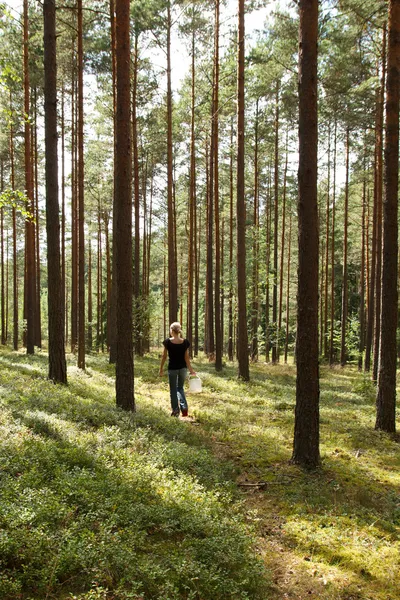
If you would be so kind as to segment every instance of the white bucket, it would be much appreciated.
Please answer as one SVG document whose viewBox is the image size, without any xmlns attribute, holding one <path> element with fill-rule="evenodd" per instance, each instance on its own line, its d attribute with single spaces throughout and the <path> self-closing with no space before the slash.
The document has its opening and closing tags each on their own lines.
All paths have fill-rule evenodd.
<svg viewBox="0 0 400 600">
<path fill-rule="evenodd" d="M 202 390 L 202 383 L 201 379 L 197 376 L 192 376 L 194 377 L 189 378 L 189 392 L 194 393 L 200 393 Z"/>
</svg>

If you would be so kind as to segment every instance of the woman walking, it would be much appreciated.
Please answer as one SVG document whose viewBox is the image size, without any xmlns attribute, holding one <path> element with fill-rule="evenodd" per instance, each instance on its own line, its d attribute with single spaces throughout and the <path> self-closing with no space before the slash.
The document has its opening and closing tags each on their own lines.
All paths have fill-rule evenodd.
<svg viewBox="0 0 400 600">
<path fill-rule="evenodd" d="M 191 365 L 188 349 L 191 343 L 182 337 L 182 329 L 179 322 L 173 322 L 170 327 L 170 338 L 163 340 L 164 349 L 159 372 L 159 376 L 163 376 L 163 370 L 164 364 L 168 355 L 168 371 L 170 394 L 172 412 L 170 416 L 178 417 L 181 411 L 182 416 L 187 416 L 188 412 L 188 407 L 184 391 L 184 384 L 188 368 L 191 375 L 196 375 Z"/>
</svg>

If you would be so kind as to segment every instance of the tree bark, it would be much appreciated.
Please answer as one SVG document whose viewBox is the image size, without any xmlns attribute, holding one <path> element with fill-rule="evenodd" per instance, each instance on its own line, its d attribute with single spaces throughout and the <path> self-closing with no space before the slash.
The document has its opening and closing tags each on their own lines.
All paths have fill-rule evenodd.
<svg viewBox="0 0 400 600">
<path fill-rule="evenodd" d="M 237 253 L 238 303 L 238 354 L 239 378 L 248 382 L 250 378 L 249 369 L 248 344 L 247 320 L 246 291 L 246 211 L 244 178 L 245 170 L 244 152 L 245 148 L 245 123 L 244 119 L 245 107 L 244 87 L 245 63 L 245 22 L 244 18 L 245 4 L 244 0 L 238 0 L 238 30 L 237 85 Z"/>
<path fill-rule="evenodd" d="M 306 467 L 313 468 L 320 463 L 319 444 L 319 375 L 318 352 L 318 239 L 317 176 L 317 148 L 318 136 L 317 113 L 317 47 L 318 25 L 318 0 L 299 0 L 300 22 L 299 65 L 299 165 L 298 178 L 299 188 L 298 211 L 299 232 L 298 301 L 296 355 L 297 367 L 295 423 L 292 461 Z"/>
<path fill-rule="evenodd" d="M 135 411 L 132 326 L 133 277 L 132 268 L 132 168 L 130 97 L 130 0 L 118 0 L 116 7 L 116 51 L 117 95 L 116 130 L 116 204 L 118 208 L 116 216 L 117 230 L 117 238 L 113 240 L 116 256 L 117 310 L 117 350 L 116 373 L 116 402 L 119 407 L 131 411 Z"/>
<path fill-rule="evenodd" d="M 385 92 L 386 66 L 386 23 L 383 29 L 382 52 L 382 73 L 379 100 L 377 108 L 378 115 L 378 119 L 376 131 L 376 165 L 377 221 L 376 234 L 377 238 L 376 245 L 376 269 L 375 292 L 374 352 L 373 375 L 373 381 L 377 382 L 379 355 L 380 327 L 381 314 L 381 286 L 382 264 L 382 215 L 383 193 L 383 164 L 382 160 L 383 140 L 384 99 Z"/>
<path fill-rule="evenodd" d="M 35 315 L 36 293 L 35 256 L 35 248 L 34 201 L 31 144 L 31 125 L 29 119 L 30 111 L 30 91 L 29 68 L 29 56 L 28 39 L 29 35 L 28 28 L 28 0 L 24 0 L 23 6 L 24 8 L 24 100 L 25 122 L 24 144 L 25 152 L 25 184 L 27 199 L 27 208 L 33 217 L 26 221 L 26 275 L 25 279 L 26 285 L 26 318 L 27 322 L 26 335 L 26 342 L 27 354 L 34 354 L 35 334 Z"/>
<path fill-rule="evenodd" d="M 77 0 L 78 14 L 78 55 L 77 59 L 78 71 L 78 125 L 77 129 L 78 137 L 78 171 L 77 175 L 78 183 L 78 367 L 85 370 L 85 261 L 84 219 L 84 141 L 83 84 L 83 4 L 82 0 Z"/>
<path fill-rule="evenodd" d="M 57 114 L 57 71 L 56 48 L 56 11 L 55 0 L 44 0 L 43 8 L 44 20 L 44 64 L 45 122 L 46 195 L 46 220 L 47 242 L 48 282 L 48 325 L 49 347 L 49 379 L 59 383 L 67 383 L 67 373 L 65 356 L 64 327 L 63 286 L 61 269 L 60 252 L 60 233 L 58 181 Z"/>
<path fill-rule="evenodd" d="M 345 366 L 347 359 L 346 336 L 347 327 L 348 305 L 348 210 L 349 188 L 349 128 L 347 128 L 346 135 L 346 173 L 344 197 L 344 228 L 343 251 L 343 270 L 342 293 L 341 327 L 341 358 L 340 356 L 341 367 Z"/>
<path fill-rule="evenodd" d="M 400 0 L 389 0 L 388 45 L 388 57 L 386 99 L 385 155 L 384 170 L 385 193 L 383 207 L 382 297 L 381 316 L 380 347 L 378 385 L 376 405 L 377 409 L 376 422 L 376 428 L 388 432 L 394 433 L 396 425 L 395 411 L 396 407 L 396 329 L 395 324 L 398 318 L 398 293 L 397 289 L 398 275 L 398 201 L 399 123 L 400 69 Z"/>
<path fill-rule="evenodd" d="M 176 234 L 175 227 L 174 209 L 173 186 L 173 155 L 172 132 L 172 98 L 171 75 L 171 0 L 168 0 L 167 13 L 167 181 L 167 200 L 168 222 L 168 286 L 169 318 L 170 324 L 176 321 L 178 313 L 178 291 L 177 268 L 177 258 L 175 248 L 175 238 Z"/>
</svg>

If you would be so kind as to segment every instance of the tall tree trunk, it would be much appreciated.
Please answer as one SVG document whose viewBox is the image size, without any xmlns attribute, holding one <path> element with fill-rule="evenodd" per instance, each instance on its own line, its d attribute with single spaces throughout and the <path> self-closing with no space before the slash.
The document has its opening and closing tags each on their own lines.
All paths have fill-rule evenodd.
<svg viewBox="0 0 400 600">
<path fill-rule="evenodd" d="M 275 129 L 274 171 L 274 243 L 273 266 L 273 288 L 272 317 L 274 333 L 274 341 L 272 347 L 272 363 L 276 364 L 278 357 L 277 347 L 278 345 L 278 319 L 277 315 L 278 309 L 278 240 L 278 227 L 279 187 L 279 99 L 280 81 L 278 80 L 276 84 Z"/>
<path fill-rule="evenodd" d="M 290 271 L 291 263 L 290 265 L 291 257 L 291 248 L 292 226 L 292 215 L 290 212 L 289 221 L 288 249 L 287 264 L 287 278 L 286 301 L 286 327 L 285 344 L 284 359 L 285 365 L 287 362 L 288 355 L 289 335 L 289 314 L 290 308 L 289 304 L 290 296 Z"/>
<path fill-rule="evenodd" d="M 132 168 L 130 96 L 130 0 L 118 0 L 116 7 L 116 43 L 117 95 L 116 130 L 116 205 L 117 237 L 114 241 L 114 247 L 116 254 L 117 316 L 117 341 L 116 382 L 116 402 L 118 406 L 126 410 L 135 411 L 134 390 L 132 319 L 133 285 L 132 262 Z"/>
<path fill-rule="evenodd" d="M 56 11 L 55 0 L 44 0 L 43 8 L 44 18 L 44 71 L 45 79 L 44 83 L 45 103 L 45 146 L 46 168 L 46 220 L 47 242 L 48 282 L 48 324 L 49 346 L 49 379 L 59 383 L 67 383 L 67 373 L 65 355 L 64 329 L 63 285 L 61 273 L 60 250 L 60 231 L 58 185 L 57 92 L 56 30 Z"/>
<path fill-rule="evenodd" d="M 106 343 L 108 351 L 110 347 L 110 334 L 111 312 L 111 290 L 112 286 L 111 275 L 111 255 L 110 251 L 109 230 L 109 216 L 106 210 L 103 214 L 104 224 L 105 237 L 106 257 L 106 287 L 107 309 L 106 313 L 107 317 L 106 325 L 107 337 Z"/>
<path fill-rule="evenodd" d="M 286 152 L 284 172 L 283 189 L 282 218 L 281 244 L 280 255 L 280 274 L 279 297 L 278 320 L 278 328 L 277 349 L 278 353 L 277 357 L 279 361 L 280 347 L 280 335 L 282 323 L 283 288 L 284 272 L 284 256 L 285 248 L 286 226 L 286 206 L 287 184 L 288 156 L 288 130 L 286 136 Z"/>
<path fill-rule="evenodd" d="M 362 216 L 361 239 L 361 245 L 360 288 L 360 298 L 359 315 L 360 331 L 359 348 L 358 369 L 362 371 L 364 345 L 365 343 L 365 273 L 366 251 L 365 253 L 366 245 L 366 223 L 367 185 L 366 153 L 366 132 L 364 138 L 364 157 L 363 180 L 362 203 Z"/>
<path fill-rule="evenodd" d="M 65 248 L 66 226 L 65 195 L 65 109 L 64 86 L 63 84 L 62 89 L 61 120 L 61 154 L 62 152 L 61 161 L 61 198 L 62 202 L 61 213 L 61 258 L 62 302 L 62 309 L 64 317 L 65 346 L 68 342 L 67 338 L 68 334 L 68 330 L 65 326 L 65 318 L 67 314 L 66 309 L 66 263 Z"/>
<path fill-rule="evenodd" d="M 349 188 L 349 136 L 349 128 L 347 128 L 346 133 L 346 175 L 345 182 L 344 205 L 344 228 L 343 251 L 343 270 L 342 293 L 341 327 L 341 356 L 340 358 L 341 366 L 345 366 L 347 358 L 346 338 L 348 307 L 348 210 Z"/>
<path fill-rule="evenodd" d="M 320 462 L 319 445 L 319 375 L 318 352 L 318 232 L 317 179 L 317 148 L 318 136 L 317 113 L 317 48 L 318 26 L 318 0 L 299 0 L 300 24 L 299 69 L 299 169 L 298 173 L 299 193 L 298 210 L 299 232 L 298 305 L 296 355 L 297 369 L 294 444 L 292 461 L 310 468 L 316 467 Z"/>
<path fill-rule="evenodd" d="M 331 145 L 331 124 L 329 121 L 328 128 L 328 135 L 327 178 L 326 209 L 325 240 L 325 262 L 324 271 L 325 275 L 324 298 L 324 308 L 323 329 L 324 333 L 323 340 L 323 354 L 326 360 L 328 357 L 328 300 L 329 278 L 329 251 L 330 213 L 330 174 L 331 170 L 330 167 Z"/>
<path fill-rule="evenodd" d="M 378 106 L 378 121 L 376 131 L 376 151 L 377 155 L 376 162 L 377 210 L 377 224 L 376 233 L 377 237 L 376 248 L 376 269 L 375 292 L 374 354 L 373 375 L 373 379 L 376 383 L 378 374 L 379 350 L 381 310 L 381 284 L 382 262 L 382 225 L 383 183 L 383 165 L 382 161 L 383 139 L 384 101 L 385 90 L 386 68 L 386 24 L 383 29 L 382 54 L 382 72 L 379 101 Z"/>
<path fill-rule="evenodd" d="M 172 98 L 171 75 L 171 0 L 168 0 L 167 9 L 167 110 L 167 195 L 168 229 L 168 287 L 169 319 L 170 323 L 175 322 L 177 318 L 178 310 L 178 292 L 177 269 L 177 258 L 175 248 L 175 238 L 176 234 L 175 227 L 174 209 L 173 188 L 173 155 L 172 132 Z"/>
<path fill-rule="evenodd" d="M 93 327 L 92 323 L 93 319 L 93 304 L 92 281 L 92 250 L 90 230 L 90 222 L 89 225 L 88 248 L 87 284 L 87 303 L 88 309 L 87 313 L 88 315 L 87 338 L 87 346 L 89 353 L 93 348 Z"/>
<path fill-rule="evenodd" d="M 271 184 L 271 173 L 269 169 L 268 178 L 266 204 L 265 208 L 266 212 L 265 218 L 266 222 L 266 299 L 265 322 L 265 350 L 266 362 L 270 362 L 270 272 L 271 238 L 272 205 Z"/>
<path fill-rule="evenodd" d="M 259 228 L 258 185 L 259 176 L 258 167 L 258 106 L 259 102 L 257 97 L 256 106 L 255 122 L 254 163 L 254 192 L 253 215 L 253 259 L 252 290 L 251 331 L 252 338 L 251 347 L 251 358 L 254 363 L 258 360 L 258 317 L 259 309 L 258 286 L 258 244 Z"/>
<path fill-rule="evenodd" d="M 192 34 L 191 57 L 191 130 L 190 153 L 189 200 L 189 226 L 188 249 L 188 295 L 187 328 L 187 338 L 191 341 L 190 352 L 190 356 L 193 357 L 193 345 L 192 341 L 193 335 L 193 302 L 195 266 L 194 256 L 196 247 L 195 226 L 196 181 L 195 135 L 195 38 L 194 15 L 194 4 L 192 10 Z"/>
<path fill-rule="evenodd" d="M 108 342 L 110 350 L 109 361 L 112 365 L 116 362 L 117 350 L 117 294 L 116 271 L 116 257 L 114 249 L 114 242 L 118 235 L 116 222 L 116 218 L 112 219 L 112 238 L 113 242 L 112 261 L 112 274 L 110 304 L 110 317 L 108 325 Z M 117 184 L 116 173 L 116 102 L 117 98 L 116 91 L 116 30 L 115 7 L 115 0 L 110 0 L 110 19 L 111 41 L 112 82 L 113 96 L 113 119 L 114 139 L 113 156 L 114 170 L 113 193 L 113 215 L 117 215 L 116 198 L 116 188 Z"/>
<path fill-rule="evenodd" d="M 396 329 L 394 325 L 398 319 L 398 293 L 397 289 L 398 275 L 398 202 L 399 138 L 400 57 L 400 0 L 389 0 L 388 45 L 388 56 L 386 98 L 385 159 L 384 166 L 385 193 L 383 207 L 383 250 L 382 273 L 382 295 L 379 368 L 377 397 L 376 404 L 377 410 L 375 427 L 384 431 L 394 433 L 396 426 L 395 412 L 396 408 Z"/>
<path fill-rule="evenodd" d="M 24 8 L 24 95 L 25 129 L 24 137 L 25 147 L 25 185 L 27 197 L 28 209 L 32 216 L 32 218 L 26 221 L 26 295 L 26 317 L 27 321 L 26 332 L 26 346 L 28 354 L 34 354 L 35 334 L 35 315 L 36 293 L 35 254 L 35 227 L 33 218 L 35 213 L 34 206 L 33 176 L 32 167 L 31 142 L 31 127 L 29 116 L 31 112 L 30 107 L 29 53 L 28 42 L 29 35 L 28 28 L 28 0 L 24 0 L 23 6 Z"/>
<path fill-rule="evenodd" d="M 16 214 L 16 208 L 12 207 L 12 227 L 13 249 L 13 349 L 18 351 L 18 339 L 19 335 L 18 318 L 18 276 L 17 253 L 17 237 Z M 14 148 L 14 138 L 13 115 L 12 95 L 10 90 L 10 158 L 11 180 L 11 188 L 14 192 L 15 186 L 15 171 Z"/>
<path fill-rule="evenodd" d="M 329 361 L 331 367 L 335 361 L 334 335 L 335 317 L 335 233 L 336 201 L 336 170 L 337 148 L 337 121 L 335 116 L 334 135 L 334 146 L 333 169 L 333 181 L 332 204 L 332 218 L 331 241 L 331 291 L 330 334 Z"/>
<path fill-rule="evenodd" d="M 75 72 L 76 68 L 75 49 L 75 43 L 73 40 L 72 61 L 72 77 L 71 100 L 71 136 L 72 140 L 71 161 L 71 242 L 71 304 L 71 352 L 75 354 L 78 341 L 78 218 L 77 214 L 78 210 L 77 193 L 77 90 Z"/>
<path fill-rule="evenodd" d="M 232 362 L 234 358 L 233 335 L 234 331 L 233 324 L 233 234 L 234 224 L 233 197 L 234 193 L 233 184 L 233 155 L 234 151 L 233 144 L 233 117 L 231 123 L 230 148 L 230 165 L 229 169 L 230 177 L 230 185 L 229 189 L 230 199 L 229 239 L 229 288 L 228 311 L 228 359 Z"/>
<path fill-rule="evenodd" d="M 244 156 L 245 144 L 244 115 L 245 109 L 244 86 L 245 64 L 245 22 L 244 17 L 245 5 L 244 0 L 238 0 L 238 42 L 237 75 L 237 249 L 238 309 L 238 348 L 239 378 L 248 382 L 250 378 L 249 369 L 247 318 L 246 295 L 246 214 L 245 191 L 245 165 Z"/>
<path fill-rule="evenodd" d="M 138 61 L 138 40 L 139 34 L 135 30 L 132 82 L 132 136 L 133 158 L 134 206 L 134 213 L 135 217 L 134 222 L 134 287 L 133 291 L 134 297 L 134 305 L 135 309 L 134 314 L 135 320 L 134 324 L 135 338 L 135 354 L 142 355 L 141 334 L 143 327 L 141 320 L 142 310 L 141 301 L 140 278 L 140 190 L 138 144 L 137 121 L 136 107 L 137 99 Z"/>
<path fill-rule="evenodd" d="M 36 307 L 35 314 L 35 344 L 38 348 L 42 348 L 41 323 L 41 284 L 40 261 L 40 225 L 39 202 L 38 159 L 38 148 L 37 99 L 37 90 L 35 86 L 34 91 L 33 111 L 34 109 L 34 124 L 32 140 L 32 161 L 34 173 L 34 194 L 35 216 L 35 262 L 36 284 L 36 298 L 35 303 Z"/>
<path fill-rule="evenodd" d="M 214 153 L 214 200 L 215 222 L 215 322 L 215 365 L 216 371 L 222 371 L 222 339 L 221 316 L 221 262 L 220 239 L 220 217 L 219 194 L 219 30 L 220 8 L 220 0 L 215 0 L 215 54 L 214 58 L 215 70 L 214 111 L 214 129 L 213 133 L 214 139 L 213 147 Z"/>
<path fill-rule="evenodd" d="M 78 57 L 77 61 L 78 67 L 78 175 L 78 258 L 78 367 L 85 370 L 85 281 L 84 277 L 85 265 L 84 222 L 84 141 L 83 121 L 84 119 L 83 110 L 83 13 L 82 0 L 77 0 L 78 14 Z"/>
</svg>

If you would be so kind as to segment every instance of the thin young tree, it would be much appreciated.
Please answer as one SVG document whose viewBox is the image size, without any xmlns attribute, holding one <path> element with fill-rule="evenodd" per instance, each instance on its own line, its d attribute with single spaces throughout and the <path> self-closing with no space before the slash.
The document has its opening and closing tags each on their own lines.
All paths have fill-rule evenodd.
<svg viewBox="0 0 400 600">
<path fill-rule="evenodd" d="M 30 109 L 30 89 L 29 66 L 29 29 L 28 6 L 28 0 L 24 0 L 23 8 L 24 20 L 23 34 L 24 48 L 24 99 L 25 121 L 24 141 L 25 161 L 25 185 L 26 189 L 28 210 L 33 217 L 26 220 L 26 256 L 25 260 L 26 264 L 25 281 L 25 301 L 27 325 L 26 332 L 26 346 L 28 354 L 34 354 L 35 332 L 36 277 L 35 272 L 35 239 L 34 210 L 33 177 L 31 147 L 31 124 L 29 119 Z"/>
<path fill-rule="evenodd" d="M 213 144 L 214 158 L 213 162 L 214 166 L 214 201 L 215 223 L 215 365 L 216 371 L 222 371 L 222 338 L 221 315 L 221 274 L 220 227 L 219 185 L 219 41 L 220 19 L 220 0 L 215 0 L 215 46 L 214 61 L 215 67 L 214 80 L 215 78 L 213 117 L 214 122 L 213 135 L 214 139 Z"/>
<path fill-rule="evenodd" d="M 245 171 L 244 151 L 245 147 L 244 114 L 245 106 L 244 89 L 245 61 L 245 43 L 244 0 L 238 0 L 238 46 L 237 69 L 237 277 L 238 283 L 237 290 L 238 312 L 238 337 L 237 350 L 239 373 L 239 378 L 248 382 L 250 378 L 249 369 L 248 342 L 246 296 L 246 249 L 245 228 L 246 214 L 244 177 Z"/>
<path fill-rule="evenodd" d="M 300 21 L 299 40 L 299 159 L 298 182 L 299 186 L 298 209 L 298 238 L 299 250 L 296 360 L 297 365 L 294 443 L 292 461 L 306 467 L 313 468 L 320 463 L 319 444 L 319 374 L 318 351 L 318 231 L 317 180 L 317 143 L 318 139 L 317 112 L 317 48 L 318 26 L 318 0 L 299 0 Z"/>
<path fill-rule="evenodd" d="M 59 383 L 67 383 L 67 374 L 65 352 L 63 286 L 60 251 L 60 230 L 58 184 L 57 114 L 57 70 L 56 47 L 56 11 L 55 0 L 44 0 L 43 6 L 44 24 L 44 86 L 45 108 L 45 148 L 46 180 L 46 221 L 47 243 L 48 283 L 48 327 L 49 349 L 49 379 Z"/>
<path fill-rule="evenodd" d="M 117 349 L 116 372 L 116 402 L 119 407 L 131 411 L 135 411 L 134 390 L 132 320 L 133 285 L 132 260 L 132 168 L 130 90 L 130 20 L 129 16 L 130 0 L 119 0 L 116 4 L 116 69 L 117 91 L 116 130 L 116 183 L 115 187 L 116 201 L 114 205 L 117 237 L 113 239 L 116 256 L 115 264 L 116 268 L 115 272 L 117 304 Z"/>
<path fill-rule="evenodd" d="M 84 212 L 84 117 L 83 106 L 84 102 L 83 91 L 83 5 L 82 0 L 77 0 L 78 16 L 77 20 L 78 24 L 78 54 L 77 58 L 78 74 L 78 121 L 77 126 L 78 148 L 78 170 L 77 175 L 78 197 L 78 367 L 85 370 L 85 263 Z"/>
<path fill-rule="evenodd" d="M 167 5 L 167 203 L 168 225 L 168 293 L 169 319 L 170 323 L 176 321 L 178 312 L 178 288 L 177 265 L 177 258 L 175 244 L 176 235 L 175 226 L 175 218 L 173 188 L 173 153 L 172 130 L 172 116 L 173 112 L 172 101 L 171 62 L 171 30 L 172 26 L 171 11 L 171 0 L 167 0 Z"/>
<path fill-rule="evenodd" d="M 398 273 L 398 189 L 399 153 L 399 109 L 400 87 L 400 0 L 389 0 L 388 47 L 385 142 L 384 159 L 384 184 L 385 190 L 383 206 L 383 234 L 382 291 L 379 371 L 378 378 L 376 428 L 389 432 L 395 432 L 396 378 L 396 329 L 394 325 L 398 318 L 398 293 L 397 289 Z"/>
</svg>

